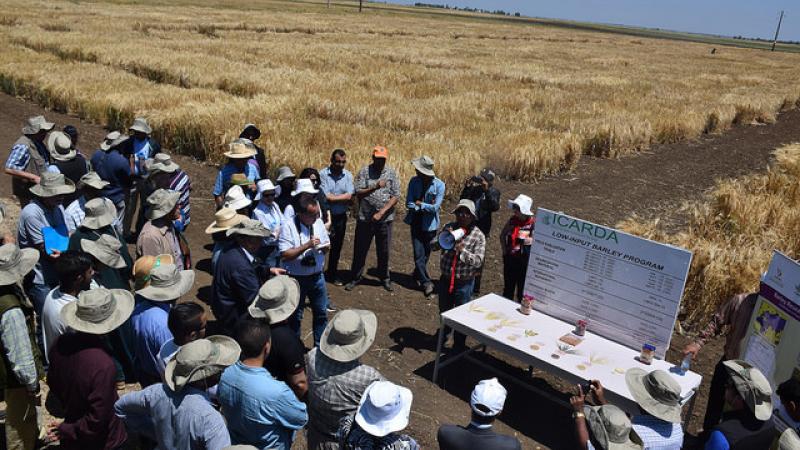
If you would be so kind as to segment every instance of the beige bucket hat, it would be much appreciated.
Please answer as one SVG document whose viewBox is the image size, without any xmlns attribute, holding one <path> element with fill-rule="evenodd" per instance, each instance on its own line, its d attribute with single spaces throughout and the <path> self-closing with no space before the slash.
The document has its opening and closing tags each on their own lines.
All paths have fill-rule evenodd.
<svg viewBox="0 0 800 450">
<path fill-rule="evenodd" d="M 254 147 L 246 145 L 245 143 L 238 141 L 229 144 L 229 150 L 223 154 L 228 158 L 239 159 L 250 158 L 256 155 L 256 151 Z"/>
<path fill-rule="evenodd" d="M 158 219 L 170 213 L 175 207 L 180 197 L 180 192 L 164 189 L 158 189 L 149 196 L 146 201 L 148 207 L 146 215 L 147 219 L 152 220 Z"/>
<path fill-rule="evenodd" d="M 113 202 L 103 197 L 99 197 L 87 201 L 84 206 L 85 216 L 80 226 L 95 230 L 97 230 L 112 224 L 117 219 L 117 212 Z"/>
<path fill-rule="evenodd" d="M 134 290 L 141 290 L 150 284 L 150 275 L 153 269 L 163 264 L 175 264 L 174 256 L 167 254 L 156 255 L 158 256 L 148 255 L 142 256 L 135 261 L 132 270 L 134 278 Z"/>
<path fill-rule="evenodd" d="M 373 311 L 349 309 L 337 313 L 323 332 L 320 340 L 319 349 L 324 355 L 333 360 L 341 362 L 350 362 L 362 356 L 371 346 L 375 337 L 377 326 L 377 319 Z"/>
<path fill-rule="evenodd" d="M 55 127 L 55 123 L 51 122 L 47 122 L 44 116 L 41 115 L 28 118 L 25 125 L 22 129 L 22 133 L 26 135 L 33 135 L 37 133 L 42 130 L 50 131 Z"/>
<path fill-rule="evenodd" d="M 129 129 L 129 132 L 140 132 L 149 135 L 152 133 L 152 129 L 145 118 L 140 117 L 135 119 L 133 123 Z"/>
<path fill-rule="evenodd" d="M 681 423 L 681 410 L 680 399 L 681 389 L 679 384 L 664 370 L 655 370 L 649 373 L 639 368 L 630 368 L 625 375 L 626 385 L 636 401 L 646 412 L 662 420 L 673 423 Z"/>
<path fill-rule="evenodd" d="M 458 209 L 463 207 L 467 209 L 475 218 L 476 216 L 477 218 L 475 205 L 473 201 L 468 199 L 461 199 L 453 210 L 453 214 L 455 214 Z"/>
<path fill-rule="evenodd" d="M 121 133 L 118 131 L 112 131 L 107 134 L 102 143 L 101 141 L 100 148 L 101 150 L 106 151 L 112 148 L 112 143 L 121 137 Z"/>
<path fill-rule="evenodd" d="M 49 133 L 46 142 L 46 146 L 51 157 L 59 161 L 69 161 L 75 158 L 77 154 L 77 150 L 71 147 L 72 145 L 71 138 L 66 134 L 60 131 L 54 131 Z"/>
<path fill-rule="evenodd" d="M 415 169 L 424 175 L 434 177 L 435 173 L 433 169 L 434 165 L 434 160 L 430 157 L 426 155 L 421 156 L 421 157 L 413 159 L 411 162 Z"/>
<path fill-rule="evenodd" d="M 261 287 L 256 297 L 248 309 L 250 316 L 256 318 L 267 318 L 271 324 L 282 322 L 291 316 L 295 311 L 299 304 L 300 292 L 299 284 L 297 280 L 286 275 L 278 275 L 265 282 Z"/>
<path fill-rule="evenodd" d="M 47 198 L 74 193 L 76 188 L 73 182 L 60 173 L 46 172 L 41 174 L 39 183 L 30 188 L 30 192 L 40 198 Z"/>
<path fill-rule="evenodd" d="M 280 183 L 283 180 L 289 178 L 296 178 L 296 176 L 293 172 L 290 167 L 286 166 L 281 166 L 278 170 L 278 174 L 276 178 L 276 181 Z"/>
<path fill-rule="evenodd" d="M 215 221 L 208 226 L 205 230 L 205 234 L 213 234 L 218 232 L 225 231 L 247 219 L 248 217 L 237 213 L 236 210 L 227 207 L 223 207 L 215 213 Z"/>
<path fill-rule="evenodd" d="M 780 436 L 778 443 L 778 450 L 800 450 L 800 438 L 795 430 L 791 428 L 787 428 Z"/>
<path fill-rule="evenodd" d="M 584 413 L 589 427 L 595 439 L 604 450 L 640 450 L 644 447 L 641 439 L 632 428 L 631 421 L 625 413 L 619 407 L 609 404 L 599 406 L 594 406 L 584 405 Z"/>
<path fill-rule="evenodd" d="M 137 294 L 149 300 L 157 302 L 162 302 L 175 300 L 186 294 L 192 288 L 195 278 L 195 274 L 193 270 L 179 270 L 175 264 L 162 264 L 150 270 L 149 277 L 149 285 L 135 292 Z"/>
<path fill-rule="evenodd" d="M 157 173 L 166 173 L 170 174 L 175 172 L 179 170 L 180 166 L 172 160 L 170 155 L 165 153 L 159 153 L 154 156 L 153 160 L 149 163 L 148 170 L 150 171 L 150 175 Z"/>
<path fill-rule="evenodd" d="M 111 235 L 103 234 L 95 241 L 84 239 L 80 240 L 81 249 L 91 255 L 103 264 L 114 269 L 120 269 L 127 266 L 120 252 L 122 245 L 119 239 Z"/>
<path fill-rule="evenodd" d="M 742 360 L 730 360 L 723 363 L 734 384 L 734 386 L 756 418 L 763 421 L 768 420 L 772 414 L 772 388 L 768 380 L 758 369 L 747 362 Z"/>
<path fill-rule="evenodd" d="M 106 181 L 101 179 L 98 173 L 94 171 L 90 171 L 85 174 L 79 179 L 78 186 L 82 188 L 86 186 L 99 190 L 103 189 L 111 184 Z"/>
<path fill-rule="evenodd" d="M 14 284 L 23 279 L 34 267 L 38 261 L 40 256 L 38 250 L 31 248 L 20 249 L 15 243 L 8 243 L 0 246 L 0 286 L 5 286 Z"/>
<path fill-rule="evenodd" d="M 243 219 L 241 222 L 228 229 L 226 233 L 227 236 L 240 235 L 268 238 L 272 235 L 271 231 L 264 226 L 259 220 L 249 219 Z"/>
<path fill-rule="evenodd" d="M 164 376 L 166 384 L 171 390 L 178 392 L 187 384 L 205 379 L 220 373 L 227 367 L 238 361 L 241 350 L 237 342 L 231 338 L 224 336 L 211 336 L 205 339 L 199 339 L 182 346 L 167 365 Z"/>
<path fill-rule="evenodd" d="M 69 327 L 77 331 L 93 334 L 105 334 L 111 332 L 125 322 L 130 316 L 134 307 L 134 299 L 133 294 L 126 290 L 97 288 L 84 291 L 79 294 L 77 301 L 71 302 L 63 306 L 60 315 L 63 322 Z"/>
</svg>

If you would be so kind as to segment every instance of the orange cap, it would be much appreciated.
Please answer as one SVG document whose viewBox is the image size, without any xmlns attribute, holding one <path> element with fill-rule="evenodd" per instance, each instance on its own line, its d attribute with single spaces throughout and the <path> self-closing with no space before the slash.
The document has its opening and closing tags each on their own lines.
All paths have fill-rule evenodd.
<svg viewBox="0 0 800 450">
<path fill-rule="evenodd" d="M 387 148 L 383 146 L 375 146 L 373 149 L 372 155 L 373 157 L 382 158 L 388 158 L 388 153 L 389 153 Z"/>
</svg>

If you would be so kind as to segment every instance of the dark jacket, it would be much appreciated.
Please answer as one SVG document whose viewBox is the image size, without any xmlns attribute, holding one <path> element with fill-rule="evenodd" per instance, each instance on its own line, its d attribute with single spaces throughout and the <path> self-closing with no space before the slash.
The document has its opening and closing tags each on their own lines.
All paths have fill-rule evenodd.
<svg viewBox="0 0 800 450">
<path fill-rule="evenodd" d="M 749 411 L 736 411 L 723 414 L 722 421 L 714 430 L 722 433 L 728 443 L 730 450 L 767 449 L 777 435 L 774 424 L 771 418 L 765 421 L 761 421 L 755 418 L 753 414 Z"/>
<path fill-rule="evenodd" d="M 495 432 L 491 428 L 481 429 L 470 425 L 466 427 L 454 425 L 442 425 L 439 429 L 437 436 L 440 450 L 484 450 L 488 449 L 497 450 L 521 450 L 521 445 L 518 439 L 511 436 L 502 435 Z"/>
<path fill-rule="evenodd" d="M 262 283 L 262 279 L 257 268 L 258 263 L 250 261 L 242 248 L 238 245 L 234 245 L 224 250 L 216 263 L 212 287 L 212 299 L 211 308 L 216 318 L 220 330 L 228 334 L 232 333 L 236 321 L 247 312 L 247 308 L 255 298 Z"/>
<path fill-rule="evenodd" d="M 132 186 L 132 178 L 128 159 L 124 156 L 116 149 L 112 149 L 108 151 L 99 150 L 92 156 L 91 161 L 93 169 L 97 172 L 101 179 L 110 183 L 108 186 L 103 189 L 103 196 L 108 198 L 118 205 L 125 200 L 125 191 Z"/>
<path fill-rule="evenodd" d="M 500 191 L 491 185 L 485 192 L 481 186 L 467 186 L 461 191 L 460 199 L 468 199 L 473 201 L 475 205 L 477 214 L 477 226 L 484 234 L 488 239 L 492 224 L 492 214 L 500 209 Z"/>
<path fill-rule="evenodd" d="M 106 267 L 98 272 L 97 276 L 103 286 L 109 289 L 121 289 L 130 290 L 130 285 L 129 281 L 132 273 L 133 262 L 129 252 L 127 244 L 115 231 L 112 225 L 96 230 L 83 227 L 78 228 L 70 237 L 68 245 L 68 250 L 82 250 L 80 241 L 83 239 L 94 241 L 98 240 L 102 234 L 106 234 L 117 238 L 121 243 L 120 254 L 125 262 L 126 266 L 120 269 Z"/>
<path fill-rule="evenodd" d="M 68 161 L 61 161 L 56 159 L 52 159 L 52 164 L 58 168 L 63 175 L 77 185 L 81 177 L 89 171 L 89 165 L 83 155 L 77 154 L 74 158 Z M 80 193 L 76 190 L 73 194 L 64 195 L 63 205 L 67 205 L 79 197 Z"/>
</svg>

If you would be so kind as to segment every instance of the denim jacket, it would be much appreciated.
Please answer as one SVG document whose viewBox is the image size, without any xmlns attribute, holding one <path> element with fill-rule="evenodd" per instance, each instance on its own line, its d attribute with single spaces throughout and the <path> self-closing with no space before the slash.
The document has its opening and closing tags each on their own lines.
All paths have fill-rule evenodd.
<svg viewBox="0 0 800 450">
<path fill-rule="evenodd" d="M 432 182 L 423 194 L 423 181 L 421 177 L 415 176 L 410 179 L 406 197 L 408 211 L 404 221 L 406 224 L 413 225 L 414 219 L 418 217 L 421 221 L 420 225 L 424 231 L 437 231 L 439 227 L 440 223 L 439 213 L 445 192 L 445 183 L 438 178 L 434 177 Z M 418 200 L 422 200 L 422 204 L 418 206 L 414 203 Z"/>
</svg>

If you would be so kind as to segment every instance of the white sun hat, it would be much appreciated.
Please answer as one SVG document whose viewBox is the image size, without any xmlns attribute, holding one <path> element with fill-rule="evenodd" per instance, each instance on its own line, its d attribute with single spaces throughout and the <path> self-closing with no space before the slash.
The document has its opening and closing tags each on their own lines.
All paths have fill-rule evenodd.
<svg viewBox="0 0 800 450">
<path fill-rule="evenodd" d="M 373 436 L 382 437 L 394 432 L 401 431 L 407 427 L 413 398 L 412 392 L 408 389 L 387 381 L 376 381 L 368 386 L 361 398 L 355 417 L 356 423 L 366 432 Z"/>
<path fill-rule="evenodd" d="M 235 185 L 229 188 L 225 195 L 224 202 L 224 206 L 233 210 L 237 210 L 250 206 L 253 202 L 245 195 L 241 186 Z"/>
<path fill-rule="evenodd" d="M 513 209 L 514 204 L 519 208 L 521 213 L 527 216 L 531 216 L 535 214 L 532 212 L 533 199 L 528 196 L 523 194 L 519 194 L 515 199 L 508 201 L 508 207 Z"/>
<path fill-rule="evenodd" d="M 317 189 L 314 189 L 313 182 L 309 179 L 305 178 L 301 178 L 296 180 L 295 189 L 291 193 L 292 196 L 296 196 L 301 193 L 316 194 L 319 192 Z"/>
</svg>

